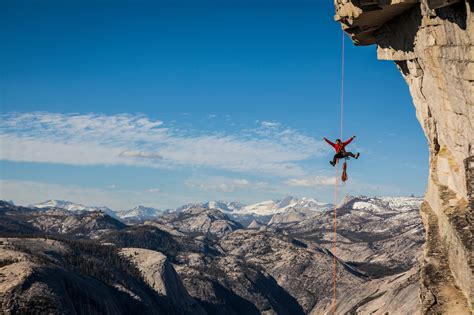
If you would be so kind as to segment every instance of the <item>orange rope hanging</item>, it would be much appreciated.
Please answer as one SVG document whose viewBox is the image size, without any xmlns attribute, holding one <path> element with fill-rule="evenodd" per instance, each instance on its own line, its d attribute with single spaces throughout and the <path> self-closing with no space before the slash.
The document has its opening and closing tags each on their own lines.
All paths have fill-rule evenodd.
<svg viewBox="0 0 474 315">
<path fill-rule="evenodd" d="M 336 175 L 335 180 L 336 180 L 335 184 L 334 195 L 334 202 L 333 233 L 333 247 L 332 251 L 333 257 L 333 295 L 332 304 L 333 314 L 336 314 L 336 309 L 337 287 L 337 265 L 336 252 L 337 230 L 337 211 L 338 189 L 338 184 L 339 180 L 338 169 L 338 162 L 337 162 L 335 169 Z"/>
<path fill-rule="evenodd" d="M 337 260 L 336 256 L 337 244 L 337 210 L 338 196 L 339 180 L 338 161 L 335 168 L 336 174 L 336 179 L 334 193 L 334 207 L 333 230 L 333 247 L 332 251 L 333 255 L 333 297 L 332 306 L 333 314 L 336 314 L 337 300 Z M 344 138 L 343 137 L 343 126 L 344 104 L 344 49 L 345 51 L 344 43 L 345 35 L 342 29 L 341 62 L 341 87 L 340 110 L 340 139 Z M 343 172 L 345 172 L 345 164 L 344 166 Z M 347 174 L 346 177 L 347 180 Z"/>
</svg>

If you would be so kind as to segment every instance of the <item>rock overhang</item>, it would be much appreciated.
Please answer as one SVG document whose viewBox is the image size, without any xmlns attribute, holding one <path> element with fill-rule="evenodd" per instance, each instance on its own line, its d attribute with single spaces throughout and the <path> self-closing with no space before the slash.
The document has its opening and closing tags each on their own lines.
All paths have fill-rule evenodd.
<svg viewBox="0 0 474 315">
<path fill-rule="evenodd" d="M 461 0 L 334 0 L 336 13 L 334 19 L 341 23 L 343 29 L 351 38 L 354 43 L 362 46 L 376 44 L 378 35 L 377 32 L 388 22 L 404 12 L 417 6 L 421 6 L 427 10 L 434 10 L 451 5 Z"/>
</svg>

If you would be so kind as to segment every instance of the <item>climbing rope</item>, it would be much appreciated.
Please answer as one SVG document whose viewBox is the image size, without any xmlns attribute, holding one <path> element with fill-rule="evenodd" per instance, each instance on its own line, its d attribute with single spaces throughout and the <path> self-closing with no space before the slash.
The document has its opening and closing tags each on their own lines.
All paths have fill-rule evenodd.
<svg viewBox="0 0 474 315">
<path fill-rule="evenodd" d="M 341 50 L 341 87 L 340 108 L 340 138 L 342 142 L 343 136 L 343 126 L 344 106 L 344 70 L 345 66 L 344 63 L 345 41 L 345 35 L 343 30 L 342 29 Z"/>
<path fill-rule="evenodd" d="M 333 247 L 332 251 L 333 255 L 333 297 L 332 304 L 333 314 L 336 314 L 337 287 L 337 264 L 336 253 L 337 231 L 337 211 L 338 189 L 338 183 L 339 179 L 338 170 L 338 162 L 336 162 L 335 170 L 336 174 L 336 179 L 334 193 L 334 209 L 333 214 L 334 212 L 333 223 Z"/>
<path fill-rule="evenodd" d="M 339 181 L 338 160 L 336 163 L 335 170 L 336 174 L 335 178 L 334 199 L 334 204 L 333 231 L 333 247 L 332 251 L 333 255 L 333 295 L 332 306 L 333 314 L 336 314 L 337 292 L 337 260 L 336 256 L 337 242 L 337 209 L 338 199 Z M 340 139 L 343 139 L 343 126 L 344 104 L 344 67 L 345 35 L 342 29 L 341 60 L 341 86 L 340 109 Z"/>
</svg>

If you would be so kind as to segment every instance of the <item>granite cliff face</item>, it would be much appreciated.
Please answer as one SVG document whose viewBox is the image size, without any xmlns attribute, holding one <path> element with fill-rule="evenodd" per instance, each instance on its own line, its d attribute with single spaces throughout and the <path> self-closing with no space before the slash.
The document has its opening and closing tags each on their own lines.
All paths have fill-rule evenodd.
<svg viewBox="0 0 474 315">
<path fill-rule="evenodd" d="M 473 307 L 473 271 L 472 248 L 474 154 L 474 2 L 470 0 L 335 0 L 336 13 L 335 17 L 357 45 L 377 44 L 377 57 L 383 60 L 393 60 L 408 84 L 416 108 L 417 116 L 428 140 L 430 151 L 430 174 L 424 203 L 420 209 L 426 230 L 426 240 L 421 277 L 421 291 L 422 313 L 435 314 L 471 314 Z"/>
</svg>

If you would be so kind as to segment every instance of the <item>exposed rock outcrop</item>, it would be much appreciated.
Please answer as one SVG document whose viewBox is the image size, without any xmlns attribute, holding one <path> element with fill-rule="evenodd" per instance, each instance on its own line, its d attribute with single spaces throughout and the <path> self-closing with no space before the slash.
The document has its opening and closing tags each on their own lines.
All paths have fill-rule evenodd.
<svg viewBox="0 0 474 315">
<path fill-rule="evenodd" d="M 171 264 L 167 261 L 167 257 L 163 254 L 159 252 L 141 248 L 123 248 L 120 253 L 130 259 L 137 267 L 140 271 L 145 281 L 159 294 L 170 299 L 171 303 L 177 307 L 182 314 L 205 314 L 205 311 L 200 307 L 198 303 L 191 298 L 182 283 Z"/>
<path fill-rule="evenodd" d="M 473 263 L 472 258 L 473 198 L 474 138 L 474 3 L 469 0 L 335 0 L 336 18 L 357 45 L 377 44 L 378 59 L 394 60 L 408 85 L 416 108 L 417 116 L 425 132 L 430 148 L 430 174 L 424 203 L 421 213 L 426 229 L 426 243 L 422 268 L 421 290 L 422 312 L 432 314 L 471 314 L 473 307 Z"/>
<path fill-rule="evenodd" d="M 187 314 L 170 303 L 168 298 L 159 296 L 142 282 L 141 278 L 135 274 L 135 270 L 117 255 L 112 247 L 103 247 L 87 243 L 78 243 L 74 241 L 60 241 L 38 238 L 0 238 L 0 314 L 7 314 Z"/>
<path fill-rule="evenodd" d="M 247 227 L 249 229 L 257 229 L 263 226 L 264 226 L 264 224 L 254 219 Z"/>
</svg>

